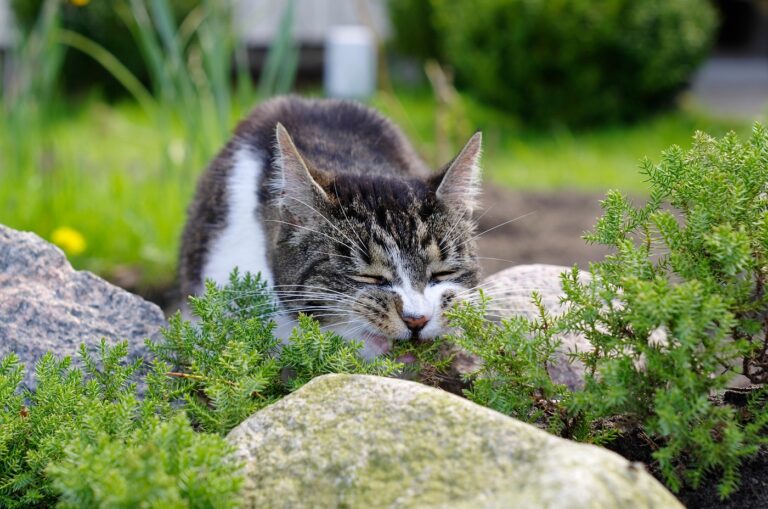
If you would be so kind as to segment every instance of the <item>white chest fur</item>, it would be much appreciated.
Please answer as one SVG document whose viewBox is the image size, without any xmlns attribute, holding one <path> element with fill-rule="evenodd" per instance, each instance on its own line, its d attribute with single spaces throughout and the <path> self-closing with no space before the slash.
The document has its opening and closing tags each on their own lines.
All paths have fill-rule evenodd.
<svg viewBox="0 0 768 509">
<path fill-rule="evenodd" d="M 203 272 L 203 279 L 211 279 L 219 285 L 227 284 L 231 272 L 236 266 L 241 273 L 250 272 L 254 274 L 261 273 L 263 279 L 271 282 L 272 274 L 267 262 L 267 245 L 264 229 L 258 216 L 259 204 L 257 188 L 264 166 L 263 161 L 247 149 L 241 149 L 234 155 L 234 163 L 227 181 L 227 198 L 229 207 L 225 227 L 211 244 Z"/>
<path fill-rule="evenodd" d="M 227 197 L 229 205 L 225 227 L 211 244 L 202 276 L 203 280 L 211 279 L 218 285 L 228 284 L 230 274 L 236 266 L 243 275 L 246 271 L 255 274 L 260 273 L 263 279 L 272 287 L 273 275 L 267 260 L 267 244 L 265 230 L 258 213 L 260 208 L 258 188 L 264 169 L 264 161 L 247 149 L 241 149 L 235 154 L 234 163 L 227 181 Z M 288 339 L 296 322 L 278 312 L 275 320 L 278 326 L 275 331 L 276 336 L 284 341 Z"/>
</svg>

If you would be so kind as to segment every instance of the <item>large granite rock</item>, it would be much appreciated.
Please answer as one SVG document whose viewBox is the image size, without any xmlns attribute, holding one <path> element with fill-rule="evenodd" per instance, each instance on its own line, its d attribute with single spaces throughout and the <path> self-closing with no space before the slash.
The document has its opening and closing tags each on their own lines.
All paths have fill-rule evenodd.
<svg viewBox="0 0 768 509">
<path fill-rule="evenodd" d="M 252 416 L 229 434 L 228 439 L 236 448 L 236 457 L 245 463 L 244 507 L 294 508 L 327 507 L 368 508 L 390 507 L 403 508 L 678 508 L 682 507 L 666 489 L 640 467 L 605 449 L 567 441 L 446 392 L 409 381 L 358 375 L 328 375 L 315 379 L 300 390 Z"/>
<path fill-rule="evenodd" d="M 120 340 L 128 340 L 132 357 L 143 355 L 145 338 L 154 336 L 165 322 L 162 311 L 155 305 L 108 283 L 89 272 L 74 271 L 61 250 L 31 233 L 21 232 L 0 225 L 0 357 L 15 351 L 28 369 L 48 350 L 59 356 L 76 355 L 81 343 L 96 344 L 104 337 L 111 345 Z M 31 386 L 31 368 L 24 382 Z"/>
<path fill-rule="evenodd" d="M 489 314 L 491 318 L 500 319 L 516 315 L 523 315 L 531 319 L 537 318 L 539 313 L 537 308 L 533 305 L 531 297 L 533 291 L 537 291 L 541 296 L 544 307 L 553 315 L 562 314 L 565 310 L 560 300 L 563 295 L 560 277 L 561 273 L 572 270 L 567 267 L 552 265 L 535 264 L 509 267 L 484 279 L 482 286 L 484 290 L 492 299 L 489 305 Z M 591 344 L 580 334 L 563 334 L 561 338 L 561 347 L 555 363 L 550 367 L 550 374 L 555 381 L 566 385 L 573 389 L 583 386 L 584 366 L 578 362 L 570 362 L 567 353 L 578 351 L 590 351 Z M 580 278 L 588 278 L 590 274 L 582 272 Z"/>
</svg>

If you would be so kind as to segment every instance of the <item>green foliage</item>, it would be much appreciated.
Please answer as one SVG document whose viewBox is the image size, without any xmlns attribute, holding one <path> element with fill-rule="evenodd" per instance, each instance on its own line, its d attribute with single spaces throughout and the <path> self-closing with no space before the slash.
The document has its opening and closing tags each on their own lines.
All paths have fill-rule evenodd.
<svg viewBox="0 0 768 509">
<path fill-rule="evenodd" d="M 21 230 L 31 230 L 52 241 L 59 228 L 74 229 L 83 236 L 83 250 L 69 250 L 61 244 L 76 267 L 84 268 L 145 294 L 165 290 L 172 285 L 181 224 L 198 174 L 229 138 L 233 124 L 244 116 L 257 100 L 245 47 L 234 32 L 231 0 L 93 0 L 82 7 L 60 0 L 17 1 L 16 6 L 29 19 L 5 62 L 13 62 L 13 72 L 5 72 L 0 88 L 3 111 L 0 122 L 0 222 Z M 113 105 L 92 99 L 62 99 L 60 81 L 74 77 L 94 80 L 81 72 L 73 72 L 68 60 L 65 74 L 61 64 L 66 52 L 67 59 L 81 58 L 103 70 L 130 93 L 129 99 Z M 290 29 L 290 1 L 285 10 L 283 30 L 270 47 L 268 68 L 262 75 L 259 89 L 261 94 L 286 93 L 293 83 L 298 55 Z M 128 49 L 129 57 L 78 23 L 102 27 Z M 233 88 L 233 55 L 237 80 Z"/>
<path fill-rule="evenodd" d="M 225 433 L 257 410 L 274 400 L 274 384 L 278 383 L 280 368 L 276 360 L 279 342 L 272 335 L 273 324 L 265 318 L 272 311 L 272 304 L 260 280 L 249 275 L 239 282 L 237 272 L 233 272 L 230 287 L 220 288 L 208 281 L 205 296 L 190 299 L 190 312 L 199 319 L 198 324 L 183 320 L 179 312 L 170 319 L 168 328 L 163 331 L 164 342 L 147 344 L 156 357 L 157 369 L 171 375 L 167 382 L 170 393 L 185 400 L 192 420 L 203 429 Z"/>
<path fill-rule="evenodd" d="M 237 495 L 242 481 L 232 460 L 221 460 L 231 449 L 222 438 L 215 435 L 196 432 L 182 413 L 178 413 L 165 422 L 153 416 L 143 422 L 141 427 L 116 439 L 106 431 L 104 421 L 86 422 L 78 438 L 69 443 L 63 459 L 47 468 L 55 489 L 62 494 L 57 506 L 68 508 L 101 507 L 130 508 L 143 506 L 148 503 L 156 508 L 234 508 L 239 506 Z M 114 426 L 131 428 L 131 416 L 122 410 L 114 415 Z"/>
<path fill-rule="evenodd" d="M 435 25 L 433 2 L 429 0 L 390 0 L 387 5 L 394 32 L 393 37 L 393 48 L 400 53 L 418 58 L 423 60 L 430 59 L 440 60 L 440 47 L 441 37 Z"/>
<path fill-rule="evenodd" d="M 298 325 L 294 330 L 287 345 L 283 346 L 279 360 L 283 370 L 288 376 L 285 385 L 288 390 L 296 390 L 316 376 L 332 373 L 365 374 L 384 376 L 393 375 L 403 367 L 389 358 L 381 358 L 370 361 L 363 360 L 359 354 L 363 342 L 348 341 L 334 333 L 322 331 L 318 322 L 307 316 L 300 316 Z"/>
<path fill-rule="evenodd" d="M 435 53 L 420 40 L 436 38 L 439 44 L 439 53 L 456 69 L 460 84 L 479 97 L 536 125 L 566 124 L 576 126 L 631 120 L 666 105 L 686 83 L 709 49 L 716 24 L 714 9 L 707 0 L 605 0 L 585 2 L 581 0 L 478 0 L 455 2 L 440 0 L 423 0 L 395 3 L 393 14 L 405 11 L 410 15 L 394 16 L 395 33 L 407 36 L 398 43 L 419 53 Z M 425 13 L 425 17 L 415 18 L 416 12 Z"/>
<path fill-rule="evenodd" d="M 156 507 L 232 507 L 236 505 L 241 480 L 238 465 L 226 458 L 230 447 L 220 436 L 193 432 L 184 412 L 168 408 L 163 399 L 150 396 L 140 400 L 133 379 L 142 362 L 124 363 L 128 348 L 126 342 L 109 349 L 103 341 L 97 358 L 81 348 L 82 370 L 73 367 L 69 357 L 59 360 L 49 353 L 39 360 L 35 369 L 37 388 L 34 392 L 20 389 L 23 368 L 13 354 L 0 361 L 0 504 L 4 507 L 50 506 L 58 499 L 64 507 L 135 507 L 137 502 L 151 497 L 159 502 Z"/>
<path fill-rule="evenodd" d="M 686 152 L 675 146 L 664 153 L 661 164 L 644 163 L 643 170 L 652 189 L 648 203 L 638 209 L 618 192 L 610 192 L 602 203 L 604 214 L 586 239 L 612 247 L 614 252 L 603 261 L 592 265 L 589 281 L 581 279 L 576 269 L 562 276 L 566 314 L 551 319 L 542 311 L 539 320 L 512 319 L 497 325 L 483 321 L 481 312 L 461 308 L 454 317 L 465 332 L 459 341 L 486 361 L 468 395 L 475 400 L 529 421 L 540 421 L 567 436 L 601 442 L 629 429 L 640 429 L 658 445 L 653 455 L 668 486 L 676 492 L 685 483 L 697 488 L 707 472 L 721 472 L 720 493 L 724 498 L 738 486 L 740 463 L 768 444 L 768 409 L 765 404 L 765 388 L 755 393 L 746 408 L 731 407 L 716 398 L 736 375 L 743 375 L 756 384 L 768 383 L 768 302 L 765 288 L 768 268 L 768 132 L 758 124 L 748 142 L 742 144 L 733 133 L 718 140 L 698 132 L 692 149 Z M 572 355 L 586 366 L 585 389 L 567 394 L 550 382 L 545 369 L 557 346 L 550 333 L 582 333 L 593 349 Z"/>
<path fill-rule="evenodd" d="M 180 313 L 171 318 L 168 329 L 164 331 L 164 342 L 148 344 L 156 359 L 155 371 L 167 373 L 165 393 L 184 401 L 191 419 L 201 429 L 224 434 L 258 410 L 288 394 L 313 378 L 328 373 L 348 373 L 389 375 L 401 368 L 397 363 L 384 359 L 368 362 L 359 357 L 360 343 L 347 343 L 336 334 L 322 331 L 318 323 L 306 316 L 302 316 L 289 344 L 282 346 L 272 334 L 274 324 L 270 319 L 274 311 L 273 301 L 260 277 L 247 274 L 241 277 L 236 269 L 230 276 L 230 284 L 222 289 L 208 280 L 204 296 L 190 299 L 190 312 L 200 320 L 194 323 L 182 319 Z"/>
<path fill-rule="evenodd" d="M 131 16 L 127 0 L 110 1 L 96 0 L 81 5 L 68 1 L 60 2 L 60 26 L 78 33 L 99 44 L 112 54 L 128 69 L 135 75 L 146 79 L 149 73 L 142 54 L 136 50 L 136 43 L 133 34 L 137 28 L 136 20 Z M 94 60 L 78 51 L 69 51 L 65 59 L 66 73 L 63 77 L 69 89 L 76 90 L 99 83 L 105 84 L 112 89 L 116 89 L 113 77 Z M 11 6 L 22 30 L 30 31 L 38 20 L 47 0 L 11 0 Z M 200 4 L 200 0 L 169 0 L 169 5 L 176 23 L 180 23 Z"/>
<path fill-rule="evenodd" d="M 482 367 L 471 376 L 472 386 L 465 393 L 470 400 L 521 420 L 542 425 L 559 434 L 566 423 L 565 416 L 559 408 L 570 395 L 565 386 L 553 383 L 548 370 L 558 347 L 556 318 L 549 315 L 542 305 L 539 294 L 533 294 L 533 300 L 539 311 L 538 319 L 530 320 L 522 316 L 515 316 L 497 323 L 488 321 L 486 315 L 489 299 L 481 293 L 479 304 L 463 303 L 448 314 L 452 322 L 462 333 L 451 339 L 467 351 L 482 359 Z"/>
<path fill-rule="evenodd" d="M 220 288 L 208 281 L 206 294 L 189 302 L 197 322 L 184 321 L 179 313 L 172 318 L 161 342 L 147 342 L 156 359 L 147 367 L 141 359 L 126 364 L 127 342 L 110 348 L 102 341 L 98 357 L 91 355 L 83 345 L 80 352 L 82 369 L 74 368 L 69 358 L 59 360 L 47 353 L 36 365 L 37 390 L 20 390 L 23 368 L 14 354 L 0 360 L 0 505 L 4 507 L 29 507 L 57 503 L 63 507 L 134 507 L 149 502 L 152 507 L 237 507 L 241 477 L 238 464 L 228 456 L 232 449 L 221 436 L 258 410 L 295 390 L 312 378 L 327 373 L 345 373 L 390 375 L 401 369 L 401 365 L 385 358 L 370 363 L 359 358 L 360 343 L 347 343 L 337 335 L 322 331 L 318 323 L 303 315 L 289 345 L 281 346 L 272 334 L 274 306 L 263 282 L 247 273 L 243 278 L 234 270 L 229 285 Z"/>
<path fill-rule="evenodd" d="M 584 333 L 596 350 L 580 356 L 589 369 L 586 392 L 575 400 L 575 407 L 588 413 L 621 414 L 638 420 L 648 433 L 662 438 L 665 444 L 654 454 L 669 485 L 677 490 L 685 480 L 696 487 L 705 473 L 715 468 L 723 470 L 720 492 L 726 496 L 737 485 L 739 463 L 768 441 L 763 428 L 768 419 L 765 409 L 753 416 L 753 424 L 744 426 L 733 408 L 717 405 L 709 396 L 723 389 L 737 373 L 757 384 L 768 382 L 768 298 L 764 289 L 768 270 L 768 196 L 768 133 L 757 125 L 749 142 L 741 144 L 733 133 L 718 141 L 699 132 L 692 149 L 686 153 L 675 147 L 666 152 L 660 165 L 643 164 L 652 189 L 651 199 L 644 207 L 635 208 L 622 195 L 612 192 L 602 204 L 606 212 L 586 239 L 614 247 L 616 253 L 592 268 L 593 282 L 580 285 L 574 273 L 564 278 L 565 297 L 573 303 L 568 322 L 572 330 Z M 685 456 L 687 467 L 681 473 L 678 462 Z"/>
</svg>

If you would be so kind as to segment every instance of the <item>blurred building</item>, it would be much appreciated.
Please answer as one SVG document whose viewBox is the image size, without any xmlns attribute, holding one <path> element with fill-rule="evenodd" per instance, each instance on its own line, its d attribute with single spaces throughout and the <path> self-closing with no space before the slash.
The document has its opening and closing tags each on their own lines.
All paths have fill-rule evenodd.
<svg viewBox="0 0 768 509">
<path fill-rule="evenodd" d="M 295 0 L 294 36 L 302 46 L 321 46 L 330 28 L 334 26 L 356 24 L 367 25 L 380 35 L 385 37 L 389 35 L 390 29 L 387 14 L 386 0 Z M 280 20 L 287 2 L 279 0 L 233 0 L 235 4 L 235 22 L 238 30 L 249 45 L 256 47 L 268 46 L 275 37 L 280 25 Z"/>
<path fill-rule="evenodd" d="M 324 42 L 331 28 L 342 25 L 363 25 L 369 27 L 378 38 L 385 39 L 390 35 L 391 31 L 387 10 L 387 0 L 295 0 L 295 15 L 293 21 L 293 35 L 301 50 L 300 68 L 304 76 L 318 77 L 322 70 Z M 252 66 L 260 67 L 267 49 L 276 36 L 281 24 L 281 19 L 288 3 L 283 0 L 234 0 L 235 26 L 250 49 Z"/>
<path fill-rule="evenodd" d="M 391 32 L 387 14 L 387 0 L 295 0 L 294 36 L 311 62 L 312 50 L 321 49 L 329 27 L 340 25 L 359 24 L 370 26 L 379 37 L 386 38 Z M 721 28 L 717 45 L 719 50 L 735 53 L 768 56 L 768 0 L 712 0 L 721 14 Z M 266 48 L 277 32 L 282 13 L 288 3 L 284 0 L 232 0 L 235 12 L 235 25 L 251 48 Z M 11 44 L 13 32 L 9 0 L 0 0 L 0 49 Z"/>
<path fill-rule="evenodd" d="M 378 36 L 389 36 L 390 30 L 387 14 L 386 0 L 295 0 L 294 36 L 303 49 L 321 48 L 326 34 L 331 27 L 341 25 L 360 24 L 370 26 Z M 275 36 L 280 24 L 280 19 L 288 2 L 284 0 L 230 0 L 234 3 L 235 25 L 239 32 L 251 48 L 267 48 Z M 0 48 L 9 46 L 13 39 L 13 33 L 10 0 L 0 0 Z"/>
<path fill-rule="evenodd" d="M 13 33 L 9 0 L 0 0 L 0 49 L 9 47 L 12 43 L 13 39 Z"/>
</svg>

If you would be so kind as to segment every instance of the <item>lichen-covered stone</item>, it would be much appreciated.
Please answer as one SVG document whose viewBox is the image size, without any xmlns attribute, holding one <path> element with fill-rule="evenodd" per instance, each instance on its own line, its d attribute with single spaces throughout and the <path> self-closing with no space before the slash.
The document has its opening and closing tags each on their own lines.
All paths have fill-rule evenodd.
<svg viewBox="0 0 768 509">
<path fill-rule="evenodd" d="M 231 432 L 227 438 L 236 448 L 238 458 L 245 463 L 244 507 L 260 508 L 298 508 L 323 507 L 370 508 L 672 508 L 683 507 L 655 479 L 638 466 L 609 451 L 594 446 L 572 443 L 443 391 L 408 381 L 360 375 L 327 375 L 314 380 L 295 393 L 255 414 Z"/>
<path fill-rule="evenodd" d="M 563 294 L 560 276 L 563 272 L 570 271 L 569 267 L 541 264 L 534 264 L 510 267 L 486 278 L 482 286 L 487 295 L 492 299 L 489 306 L 489 317 L 498 319 L 520 314 L 534 320 L 540 312 L 533 304 L 531 296 L 535 290 L 541 295 L 542 303 L 547 311 L 554 315 L 561 314 L 565 310 L 560 300 Z M 564 384 L 573 389 L 583 387 L 584 367 L 581 362 L 571 362 L 567 353 L 590 351 L 592 345 L 580 334 L 564 334 L 560 336 L 561 347 L 554 363 L 550 367 L 550 374 L 555 382 Z M 581 272 L 580 278 L 587 278 L 590 274 Z"/>
<path fill-rule="evenodd" d="M 46 352 L 50 351 L 59 356 L 75 356 L 81 343 L 96 344 L 104 337 L 111 345 L 120 340 L 129 340 L 131 358 L 144 353 L 144 338 L 155 336 L 165 321 L 162 311 L 155 305 L 108 283 L 89 272 L 75 271 L 60 250 L 32 233 L 20 232 L 0 225 L 0 357 L 15 352 L 23 363 L 29 368 Z M 32 387 L 32 371 L 28 368 L 25 382 Z"/>
</svg>

